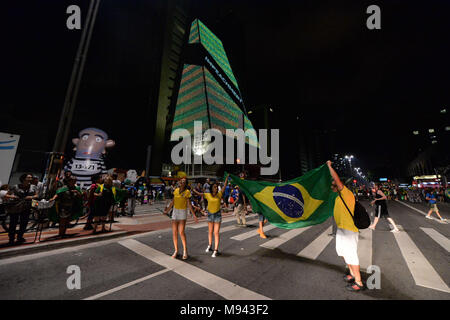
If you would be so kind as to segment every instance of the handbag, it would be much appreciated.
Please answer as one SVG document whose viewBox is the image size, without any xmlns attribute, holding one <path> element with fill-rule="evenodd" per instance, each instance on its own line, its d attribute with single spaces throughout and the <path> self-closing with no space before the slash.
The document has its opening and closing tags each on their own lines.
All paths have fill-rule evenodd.
<svg viewBox="0 0 450 320">
<path fill-rule="evenodd" d="M 339 196 L 350 214 L 351 215 L 355 225 L 358 229 L 365 229 L 369 227 L 371 222 L 369 215 L 364 207 L 355 199 L 355 205 L 354 214 L 352 214 L 339 192 Z"/>
</svg>

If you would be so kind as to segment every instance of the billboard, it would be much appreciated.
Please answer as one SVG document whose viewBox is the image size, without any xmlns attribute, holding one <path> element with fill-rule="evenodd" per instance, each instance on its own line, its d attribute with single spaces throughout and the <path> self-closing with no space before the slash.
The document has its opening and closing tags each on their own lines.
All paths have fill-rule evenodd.
<svg viewBox="0 0 450 320">
<path fill-rule="evenodd" d="M 13 134 L 0 132 L 0 184 L 5 184 L 9 183 L 9 181 L 17 149 L 19 143 L 20 135 Z"/>
</svg>

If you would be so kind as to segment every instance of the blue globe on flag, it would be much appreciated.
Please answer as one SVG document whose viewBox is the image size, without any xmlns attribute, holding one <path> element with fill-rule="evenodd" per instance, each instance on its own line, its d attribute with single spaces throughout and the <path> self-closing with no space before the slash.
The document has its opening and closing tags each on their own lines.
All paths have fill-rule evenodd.
<svg viewBox="0 0 450 320">
<path fill-rule="evenodd" d="M 294 186 L 290 185 L 286 185 L 284 186 L 278 186 L 274 188 L 273 193 L 273 197 L 276 204 L 279 209 L 287 216 L 293 218 L 298 218 L 302 216 L 304 212 L 304 200 L 302 195 L 299 189 Z"/>
</svg>

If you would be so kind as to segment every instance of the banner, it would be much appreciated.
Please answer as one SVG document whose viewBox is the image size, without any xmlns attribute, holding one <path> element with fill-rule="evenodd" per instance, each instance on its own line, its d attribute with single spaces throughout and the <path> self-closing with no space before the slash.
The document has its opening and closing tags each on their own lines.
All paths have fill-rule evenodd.
<svg viewBox="0 0 450 320">
<path fill-rule="evenodd" d="M 0 132 L 0 184 L 8 184 L 10 177 L 15 157 L 20 137 L 20 135 L 16 135 L 7 133 Z"/>
</svg>

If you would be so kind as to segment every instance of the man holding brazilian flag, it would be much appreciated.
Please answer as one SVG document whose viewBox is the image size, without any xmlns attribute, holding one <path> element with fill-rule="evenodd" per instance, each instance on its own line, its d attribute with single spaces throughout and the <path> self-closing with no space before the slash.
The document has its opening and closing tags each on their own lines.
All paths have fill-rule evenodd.
<svg viewBox="0 0 450 320">
<path fill-rule="evenodd" d="M 306 173 L 305 175 L 289 181 L 277 183 L 243 180 L 233 175 L 230 175 L 232 183 L 237 184 L 250 200 L 254 212 L 262 213 L 270 223 L 280 228 L 291 229 L 300 228 L 322 223 L 333 215 L 337 225 L 336 240 L 336 250 L 338 255 L 344 258 L 348 274 L 344 274 L 344 279 L 348 284 L 345 289 L 352 291 L 360 291 L 365 288 L 361 278 L 358 254 L 358 245 L 359 231 L 354 223 L 353 218 L 356 202 L 353 194 L 342 182 L 332 166 L 331 160 L 327 163 Z"/>
<path fill-rule="evenodd" d="M 280 228 L 290 229 L 306 227 L 312 225 L 319 224 L 323 222 L 333 215 L 335 200 L 338 195 L 330 189 L 332 180 L 328 166 L 325 164 L 308 172 L 302 176 L 288 181 L 277 183 L 258 181 L 243 180 L 236 176 L 230 174 L 231 183 L 238 185 L 250 200 L 253 210 L 264 215 L 270 223 Z"/>
</svg>

